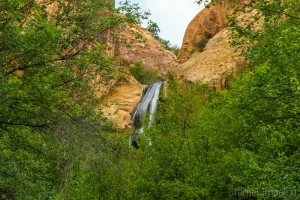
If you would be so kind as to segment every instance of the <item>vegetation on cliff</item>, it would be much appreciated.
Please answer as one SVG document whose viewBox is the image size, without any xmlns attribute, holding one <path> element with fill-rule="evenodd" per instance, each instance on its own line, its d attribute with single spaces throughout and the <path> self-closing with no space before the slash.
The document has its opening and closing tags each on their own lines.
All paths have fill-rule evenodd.
<svg viewBox="0 0 300 200">
<path fill-rule="evenodd" d="M 136 150 L 128 146 L 128 137 L 123 135 L 98 113 L 93 109 L 98 100 L 93 96 L 98 89 L 94 83 L 99 75 L 104 83 L 111 79 L 114 69 L 114 60 L 105 56 L 106 31 L 113 27 L 117 27 L 123 22 L 132 21 L 134 14 L 122 16 L 103 0 L 57 1 L 57 9 L 53 12 L 46 12 L 47 7 L 52 4 L 52 0 L 42 1 L 46 4 L 38 4 L 33 0 L 11 0 L 0 2 L 0 98 L 0 199 L 262 199 L 298 199 L 300 194 L 300 153 L 299 149 L 300 137 L 300 8 L 296 0 L 279 1 L 275 0 L 266 1 L 260 0 L 250 3 L 248 7 L 256 8 L 264 18 L 263 28 L 256 30 L 249 26 L 241 28 L 235 24 L 235 18 L 230 19 L 235 37 L 232 44 L 238 49 L 242 43 L 249 47 L 243 51 L 249 61 L 246 67 L 230 85 L 230 90 L 214 91 L 203 85 L 170 81 L 168 97 L 161 100 L 156 124 L 145 129 L 145 136 L 140 142 L 141 149 Z"/>
<path fill-rule="evenodd" d="M 149 85 L 155 83 L 155 82 L 164 81 L 168 80 L 171 72 L 168 72 L 164 74 L 163 75 L 160 71 L 152 69 L 146 69 L 143 63 L 143 62 L 138 60 L 138 61 L 135 62 L 134 65 L 129 68 L 129 71 L 132 76 L 141 84 L 144 85 Z"/>
<path fill-rule="evenodd" d="M 180 52 L 180 47 L 179 47 L 176 45 L 172 45 L 169 40 L 164 39 L 160 37 L 159 36 L 160 29 L 159 28 L 156 22 L 154 22 L 150 20 L 149 22 L 148 20 L 148 24 L 147 28 L 157 40 L 166 50 L 170 51 L 175 55 L 178 57 Z"/>
</svg>

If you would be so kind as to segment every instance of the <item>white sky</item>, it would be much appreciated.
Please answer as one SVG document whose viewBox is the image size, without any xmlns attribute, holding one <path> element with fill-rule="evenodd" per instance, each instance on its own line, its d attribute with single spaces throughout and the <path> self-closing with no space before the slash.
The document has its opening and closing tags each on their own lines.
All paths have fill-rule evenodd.
<svg viewBox="0 0 300 200">
<path fill-rule="evenodd" d="M 158 24 L 160 31 L 159 36 L 164 39 L 169 40 L 171 44 L 176 44 L 180 47 L 181 46 L 185 31 L 189 23 L 194 17 L 203 7 L 195 3 L 194 4 L 195 0 L 131 0 L 132 3 L 138 3 L 143 11 L 150 10 L 151 14 L 149 17 L 149 19 Z M 143 27 L 147 27 L 147 22 L 143 23 Z M 123 0 L 116 0 L 117 3 Z"/>
</svg>

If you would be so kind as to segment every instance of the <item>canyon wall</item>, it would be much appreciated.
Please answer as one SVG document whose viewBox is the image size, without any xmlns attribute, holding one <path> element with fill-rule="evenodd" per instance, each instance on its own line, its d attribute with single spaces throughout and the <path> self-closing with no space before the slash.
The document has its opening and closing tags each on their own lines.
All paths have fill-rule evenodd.
<svg viewBox="0 0 300 200">
<path fill-rule="evenodd" d="M 235 52 L 233 48 L 229 44 L 230 32 L 226 29 L 224 29 L 208 41 L 203 51 L 194 53 L 187 61 L 179 65 L 173 72 L 175 76 L 183 78 L 193 82 L 197 81 L 201 81 L 208 84 L 208 86 L 217 89 L 224 89 L 228 88 L 228 84 L 230 76 L 235 73 L 236 70 L 243 68 L 245 61 L 243 57 L 239 56 L 239 52 Z"/>
<path fill-rule="evenodd" d="M 116 71 L 123 71 L 124 78 L 121 80 L 112 80 L 104 85 L 100 76 L 95 77 L 94 84 L 101 90 L 95 94 L 103 102 L 95 107 L 96 110 L 101 109 L 106 117 L 115 121 L 118 127 L 123 128 L 131 122 L 131 116 L 137 103 L 139 102 L 143 90 L 145 86 L 142 85 L 131 76 L 126 68 L 133 64 L 137 61 L 141 61 L 147 69 L 154 69 L 161 73 L 165 73 L 174 69 L 178 64 L 176 56 L 164 48 L 152 35 L 148 30 L 137 25 L 132 25 L 123 23 L 119 26 L 107 31 L 105 31 L 98 36 L 99 41 L 107 43 L 106 56 L 115 58 L 121 62 L 115 65 Z M 50 5 L 42 0 L 35 0 L 40 4 L 45 5 L 47 13 L 54 14 L 57 12 L 59 7 L 57 1 L 53 1 Z M 99 9 L 99 15 L 103 15 L 103 17 L 109 17 L 110 11 Z M 115 5 L 115 0 L 106 0 L 110 2 Z M 93 47 L 88 45 L 87 48 L 91 48 Z M 120 14 L 114 14 L 116 15 L 123 16 Z M 15 72 L 20 74 L 23 72 Z"/>
<path fill-rule="evenodd" d="M 175 76 L 182 77 L 190 81 L 195 81 L 200 80 L 218 89 L 226 87 L 227 77 L 219 75 L 234 68 L 231 66 L 241 65 L 244 61 L 237 57 L 234 53 L 228 42 L 230 36 L 228 31 L 224 30 L 227 24 L 225 15 L 232 12 L 225 4 L 223 0 L 221 3 L 202 10 L 196 16 L 191 22 L 188 27 L 185 34 L 183 43 L 180 54 L 180 61 L 183 62 L 179 65 L 174 55 L 163 48 L 151 34 L 144 28 L 137 26 L 123 26 L 119 33 L 120 39 L 111 37 L 109 40 L 109 52 L 110 56 L 116 56 L 128 65 L 133 64 L 136 60 L 140 60 L 144 63 L 146 68 L 155 69 L 163 73 L 171 70 Z M 130 77 L 129 81 L 122 83 L 109 92 L 104 98 L 104 110 L 105 115 L 114 120 L 119 127 L 124 128 L 129 124 L 135 107 L 141 96 L 144 86 L 138 85 L 140 84 Z M 202 52 L 197 52 L 197 42 L 205 39 L 210 39 Z M 130 48 L 127 48 L 125 43 L 130 44 Z"/>
<path fill-rule="evenodd" d="M 234 77 L 236 72 L 243 69 L 246 63 L 245 57 L 241 56 L 239 48 L 230 46 L 231 32 L 225 27 L 229 24 L 226 20 L 226 14 L 232 14 L 233 10 L 230 6 L 225 4 L 225 0 L 218 4 L 200 11 L 188 26 L 185 34 L 182 48 L 180 54 L 180 63 L 179 65 L 174 55 L 164 49 L 152 36 L 147 30 L 138 26 L 124 27 L 120 34 L 132 46 L 128 48 L 123 44 L 115 41 L 112 45 L 111 52 L 112 56 L 117 56 L 129 64 L 133 64 L 136 60 L 140 60 L 145 64 L 146 68 L 155 69 L 163 72 L 172 71 L 174 77 L 179 77 L 186 81 L 193 82 L 200 81 L 208 84 L 209 87 L 216 89 L 228 89 L 230 77 Z M 128 82 L 123 83 L 110 92 L 104 99 L 110 105 L 104 109 L 105 114 L 116 120 L 118 125 L 123 128 L 130 123 L 131 115 L 141 96 L 143 87 L 133 79 Z M 240 25 L 249 23 L 253 17 L 257 13 L 254 9 L 249 11 L 237 17 L 237 23 Z M 199 42 L 206 40 L 200 50 L 199 48 Z M 256 27 L 261 27 L 258 22 Z M 118 104 L 112 104 L 115 100 Z"/>
<path fill-rule="evenodd" d="M 140 26 L 136 25 L 123 25 L 117 34 L 119 38 L 112 38 L 113 42 L 109 41 L 110 55 L 116 57 L 120 59 L 127 65 L 132 65 L 138 60 L 142 61 L 146 69 L 154 69 L 159 71 L 163 73 L 169 71 L 170 71 L 178 65 L 177 59 L 175 55 L 169 51 L 166 50 L 153 36 L 148 30 Z"/>
<path fill-rule="evenodd" d="M 232 13 L 233 9 L 228 5 L 227 5 L 225 0 L 221 0 L 218 4 L 212 5 L 208 8 L 205 8 L 199 12 L 189 24 L 186 30 L 180 52 L 179 58 L 182 62 L 186 60 L 198 49 L 201 42 L 210 39 L 225 28 L 229 22 L 226 19 L 226 15 Z"/>
<path fill-rule="evenodd" d="M 127 79 L 119 82 L 115 85 L 115 88 L 111 89 L 107 94 L 102 97 L 102 102 L 100 107 L 103 113 L 106 117 L 114 122 L 118 127 L 123 128 L 130 128 L 131 119 L 135 108 L 139 101 L 142 95 L 142 91 L 146 86 L 140 84 L 131 76 L 127 76 Z"/>
<path fill-rule="evenodd" d="M 223 9 L 224 6 L 221 1 L 221 4 L 201 11 L 193 20 L 188 27 L 186 32 L 184 44 L 181 57 L 185 58 L 186 55 L 188 59 L 181 60 L 181 64 L 176 67 L 173 71 L 174 77 L 180 77 L 192 82 L 201 81 L 208 84 L 208 86 L 217 89 L 225 89 L 229 87 L 228 83 L 230 78 L 235 76 L 236 72 L 242 70 L 246 63 L 245 58 L 240 55 L 241 51 L 241 46 L 237 47 L 230 46 L 231 33 L 227 27 L 225 27 L 221 30 L 222 26 L 225 26 L 227 22 L 223 21 L 225 13 L 231 13 L 230 8 L 228 11 Z M 239 15 L 236 19 L 237 25 L 244 26 L 252 22 L 257 12 L 256 10 L 249 10 L 246 12 Z M 203 44 L 202 49 L 195 49 L 195 42 L 201 38 L 205 37 L 209 29 L 208 25 L 212 27 L 211 32 L 213 36 Z M 214 26 L 214 21 L 210 21 L 205 27 L 203 21 L 207 20 L 207 16 L 203 14 L 213 12 L 214 13 L 220 11 L 216 18 L 215 17 L 216 22 Z M 258 20 L 253 28 L 258 31 L 261 26 L 262 20 Z M 203 27 L 202 31 L 199 27 Z"/>
<path fill-rule="evenodd" d="M 186 30 L 178 62 L 176 56 L 164 49 L 162 45 L 156 40 L 148 30 L 137 25 L 123 25 L 117 30 L 112 30 L 105 33 L 101 36 L 107 41 L 108 46 L 107 51 L 108 56 L 115 57 L 120 60 L 120 66 L 129 66 L 133 64 L 138 60 L 142 61 L 146 68 L 150 69 L 154 69 L 164 73 L 171 71 L 175 77 L 181 77 L 186 80 L 194 82 L 199 80 L 213 88 L 218 89 L 223 89 L 227 88 L 229 79 L 235 71 L 243 68 L 245 61 L 234 48 L 229 45 L 230 33 L 226 28 L 227 24 L 226 15 L 233 13 L 233 9 L 227 4 L 225 0 L 221 0 L 220 3 L 211 6 L 200 11 L 190 23 Z M 115 82 L 106 90 L 97 96 L 103 100 L 99 106 L 103 110 L 104 115 L 116 122 L 118 127 L 123 128 L 130 126 L 131 117 L 145 87 L 137 82 L 131 75 L 126 74 L 126 78 L 119 82 Z M 240 18 L 245 18 L 248 16 L 240 16 Z M 53 4 L 53 9 L 57 6 Z M 53 13 L 53 10 L 48 11 Z"/>
</svg>

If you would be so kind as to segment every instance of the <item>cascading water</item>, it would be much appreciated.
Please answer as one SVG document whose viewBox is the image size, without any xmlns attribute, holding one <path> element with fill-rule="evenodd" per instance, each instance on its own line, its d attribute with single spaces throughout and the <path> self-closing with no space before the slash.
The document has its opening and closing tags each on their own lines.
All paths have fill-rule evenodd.
<svg viewBox="0 0 300 200">
<path fill-rule="evenodd" d="M 149 115 L 149 126 L 153 123 L 155 119 L 153 114 L 155 114 L 157 110 L 157 102 L 159 98 L 160 90 L 160 89 L 164 82 L 158 82 L 151 85 L 150 85 L 144 89 L 142 98 L 137 106 L 134 114 L 132 120 L 132 125 L 135 126 L 135 131 L 131 136 L 130 140 L 132 145 L 138 148 L 137 143 L 137 139 L 138 141 L 143 133 L 144 133 L 142 120 L 143 120 L 146 113 L 150 114 Z"/>
</svg>

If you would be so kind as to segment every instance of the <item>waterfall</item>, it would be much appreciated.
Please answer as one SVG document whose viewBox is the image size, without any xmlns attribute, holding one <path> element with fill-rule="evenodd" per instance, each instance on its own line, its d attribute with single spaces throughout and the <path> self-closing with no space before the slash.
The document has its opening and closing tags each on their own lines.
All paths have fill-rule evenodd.
<svg viewBox="0 0 300 200">
<path fill-rule="evenodd" d="M 135 127 L 135 132 L 131 135 L 130 140 L 131 144 L 137 148 L 138 148 L 137 144 L 137 140 L 139 140 L 141 135 L 144 133 L 142 120 L 147 112 L 149 115 L 149 125 L 150 125 L 155 121 L 153 113 L 154 114 L 155 114 L 157 110 L 157 102 L 159 98 L 160 90 L 160 89 L 164 82 L 158 82 L 151 85 L 150 85 L 144 89 L 142 97 L 139 103 L 136 108 L 135 112 L 132 118 L 132 123 Z"/>
</svg>

